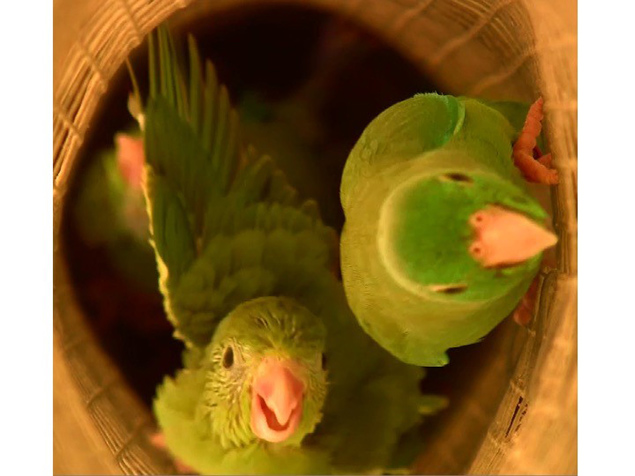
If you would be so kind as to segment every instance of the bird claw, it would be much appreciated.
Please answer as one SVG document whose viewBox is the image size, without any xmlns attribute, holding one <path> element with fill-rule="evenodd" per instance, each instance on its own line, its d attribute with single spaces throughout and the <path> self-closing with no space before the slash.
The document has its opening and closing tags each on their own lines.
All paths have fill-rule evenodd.
<svg viewBox="0 0 635 476">
<path fill-rule="evenodd" d="M 544 156 L 537 160 L 530 156 L 524 153 L 514 153 L 515 166 L 518 167 L 525 179 L 531 182 L 550 185 L 555 185 L 559 183 L 559 175 L 556 169 L 548 168 L 551 161 L 550 157 Z"/>
<path fill-rule="evenodd" d="M 559 178 L 558 171 L 552 168 L 552 158 L 551 154 L 542 155 L 541 157 L 534 158 L 533 154 L 535 150 L 539 150 L 536 146 L 536 139 L 540 134 L 542 126 L 541 122 L 543 118 L 543 101 L 540 97 L 529 109 L 525 123 L 521 132 L 513 147 L 513 154 L 514 162 L 527 181 L 544 184 L 554 185 L 559 183 Z"/>
<path fill-rule="evenodd" d="M 513 320 L 519 325 L 526 328 L 532 320 L 535 308 L 535 302 L 538 290 L 538 283 L 537 279 L 534 279 L 528 290 L 517 307 L 513 312 Z"/>
<path fill-rule="evenodd" d="M 550 152 L 549 154 L 543 155 L 538 158 L 538 162 L 547 168 L 551 168 L 552 166 L 552 156 Z"/>
<path fill-rule="evenodd" d="M 167 450 L 167 446 L 165 442 L 165 438 L 162 432 L 157 432 L 153 434 L 149 438 L 152 445 L 162 450 Z"/>
</svg>

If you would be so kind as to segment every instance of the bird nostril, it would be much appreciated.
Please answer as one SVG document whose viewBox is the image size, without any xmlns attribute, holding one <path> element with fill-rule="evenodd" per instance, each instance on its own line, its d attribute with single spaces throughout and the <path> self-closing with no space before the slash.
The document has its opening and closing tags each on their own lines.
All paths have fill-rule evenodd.
<svg viewBox="0 0 635 476">
<path fill-rule="evenodd" d="M 483 223 L 485 219 L 484 214 L 481 212 L 476 212 L 470 217 L 469 221 L 472 226 L 476 228 L 479 228 Z"/>
</svg>

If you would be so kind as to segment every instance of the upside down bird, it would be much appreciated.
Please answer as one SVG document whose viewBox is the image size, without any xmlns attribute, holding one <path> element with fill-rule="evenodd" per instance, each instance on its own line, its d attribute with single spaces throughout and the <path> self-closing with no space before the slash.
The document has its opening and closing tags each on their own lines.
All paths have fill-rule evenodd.
<svg viewBox="0 0 635 476">
<path fill-rule="evenodd" d="M 447 349 L 476 343 L 513 311 L 528 290 L 539 268 L 544 250 L 554 245 L 558 238 L 547 227 L 547 214 L 528 191 L 526 180 L 552 185 L 558 182 L 558 172 L 551 168 L 551 155 L 534 158 L 541 129 L 542 99 L 531 106 L 514 102 L 495 102 L 430 93 L 416 95 L 385 110 L 367 126 L 348 157 L 341 183 L 341 200 L 346 220 L 341 240 L 342 275 L 349 303 L 361 325 L 376 341 L 404 362 L 426 366 L 442 366 L 448 363 Z"/>
</svg>

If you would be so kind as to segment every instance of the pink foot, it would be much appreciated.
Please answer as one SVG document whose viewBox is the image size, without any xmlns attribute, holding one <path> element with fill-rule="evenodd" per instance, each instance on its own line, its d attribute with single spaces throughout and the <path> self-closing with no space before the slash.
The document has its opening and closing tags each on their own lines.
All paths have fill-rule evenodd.
<svg viewBox="0 0 635 476">
<path fill-rule="evenodd" d="M 546 167 L 547 168 L 551 168 L 552 166 L 552 156 L 550 153 L 545 155 L 541 156 L 537 159 L 539 163 Z"/>
<path fill-rule="evenodd" d="M 537 277 L 530 286 L 527 292 L 523 297 L 521 301 L 514 311 L 513 316 L 514 321 L 525 328 L 531 321 L 533 317 L 535 306 L 535 301 L 537 296 L 538 284 Z"/>
<path fill-rule="evenodd" d="M 551 153 L 534 159 L 534 150 L 540 152 L 536 145 L 536 139 L 540 134 L 542 128 L 541 123 L 543 116 L 543 99 L 539 98 L 530 108 L 523 128 L 513 147 L 513 156 L 515 164 L 527 180 L 531 182 L 553 185 L 559 183 L 559 178 L 557 170 L 551 168 Z"/>
</svg>

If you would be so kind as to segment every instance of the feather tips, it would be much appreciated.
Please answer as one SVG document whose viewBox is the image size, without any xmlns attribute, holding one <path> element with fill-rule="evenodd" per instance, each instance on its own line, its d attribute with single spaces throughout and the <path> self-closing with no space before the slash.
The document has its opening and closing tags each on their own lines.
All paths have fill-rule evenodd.
<svg viewBox="0 0 635 476">
<path fill-rule="evenodd" d="M 269 235 L 279 229 L 288 231 L 289 246 L 282 252 L 292 256 L 297 243 L 304 245 L 303 233 L 316 236 L 306 250 L 307 256 L 320 256 L 324 258 L 317 266 L 329 272 L 337 258 L 333 232 L 321 222 L 316 204 L 310 201 L 300 202 L 297 193 L 271 158 L 258 154 L 253 147 L 244 147 L 241 143 L 238 116 L 231 104 L 226 87 L 219 82 L 214 66 L 208 61 L 203 66 L 193 37 L 188 37 L 189 68 L 181 68 L 173 41 L 165 27 L 160 27 L 149 41 L 150 92 L 146 110 L 145 144 L 147 163 L 146 195 L 149 203 L 153 244 L 161 263 L 162 287 L 166 294 L 166 307 L 180 337 L 199 347 L 208 343 L 219 320 L 234 307 L 245 300 L 280 291 L 285 279 L 278 262 L 265 259 L 261 252 L 259 262 L 251 262 L 251 249 L 262 244 L 250 232 L 257 232 L 265 244 Z"/>
</svg>

